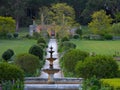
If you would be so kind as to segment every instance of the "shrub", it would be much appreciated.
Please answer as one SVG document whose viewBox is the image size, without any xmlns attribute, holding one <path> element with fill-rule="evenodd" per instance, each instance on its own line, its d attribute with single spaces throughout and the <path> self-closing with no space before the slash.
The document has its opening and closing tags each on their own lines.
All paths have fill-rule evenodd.
<svg viewBox="0 0 120 90">
<path fill-rule="evenodd" d="M 77 75 L 82 77 L 85 78 L 89 78 L 93 76 L 94 75 L 98 78 L 107 78 L 116 77 L 117 75 L 118 70 L 118 66 L 115 60 L 112 59 L 114 58 L 107 56 L 98 55 L 98 56 L 91 57 L 87 57 L 84 61 L 85 62 L 79 62 L 76 66 L 76 71 Z"/>
<path fill-rule="evenodd" d="M 41 37 L 37 40 L 37 44 L 42 43 L 46 44 L 46 42 L 44 38 L 42 37 Z"/>
<path fill-rule="evenodd" d="M 63 41 L 59 47 L 59 51 L 61 52 L 71 49 L 75 49 L 76 47 L 77 46 L 73 43 L 69 41 L 64 41 L 64 43 Z"/>
<path fill-rule="evenodd" d="M 41 47 L 37 45 L 33 45 L 29 50 L 29 53 L 39 57 L 40 60 L 43 60 L 43 51 L 42 47 Z"/>
<path fill-rule="evenodd" d="M 0 63 L 0 83 L 1 81 L 10 80 L 17 80 L 18 79 L 22 81 L 24 80 L 24 73 L 18 66 L 12 65 L 9 64 L 4 62 L 5 63 Z"/>
<path fill-rule="evenodd" d="M 12 38 L 12 34 L 11 33 L 7 33 L 7 38 L 10 39 Z"/>
<path fill-rule="evenodd" d="M 82 34 L 82 29 L 78 28 L 76 31 L 77 35 L 78 33 L 80 37 Z"/>
<path fill-rule="evenodd" d="M 14 38 L 16 38 L 20 35 L 16 32 L 13 34 Z"/>
<path fill-rule="evenodd" d="M 35 39 L 39 39 L 37 38 L 41 37 L 40 33 L 36 32 L 33 33 L 33 38 Z"/>
<path fill-rule="evenodd" d="M 20 54 L 19 56 L 18 54 L 16 61 L 15 59 L 15 64 L 21 67 L 24 71 L 27 77 L 28 76 L 32 76 L 36 74 L 36 70 L 40 68 L 40 62 L 39 58 L 33 55 L 29 54 Z"/>
<path fill-rule="evenodd" d="M 43 43 L 41 43 L 37 44 L 43 48 L 47 47 L 47 45 Z"/>
<path fill-rule="evenodd" d="M 81 37 L 77 34 L 72 37 L 75 39 L 77 39 Z"/>
<path fill-rule="evenodd" d="M 89 54 L 89 53 L 82 51 L 81 51 L 77 49 L 73 49 L 69 51 L 70 52 L 65 53 L 63 57 L 62 58 L 61 62 L 63 63 L 63 66 L 65 69 L 66 70 L 69 72 L 73 72 L 73 74 L 75 70 L 74 70 L 76 65 L 78 61 L 84 60 Z"/>
<path fill-rule="evenodd" d="M 67 37 L 63 37 L 61 40 L 61 42 L 68 41 L 69 41 L 69 38 Z"/>
<path fill-rule="evenodd" d="M 11 49 L 9 49 L 2 54 L 2 58 L 7 61 L 14 55 L 14 51 Z"/>
<path fill-rule="evenodd" d="M 100 80 L 103 86 L 107 87 L 111 87 L 112 88 L 108 90 L 120 90 L 120 79 L 118 78 L 114 78 L 112 79 L 102 79 Z"/>
<path fill-rule="evenodd" d="M 113 38 L 113 36 L 109 34 L 105 34 L 104 37 L 104 39 L 108 40 L 112 40 Z"/>
</svg>

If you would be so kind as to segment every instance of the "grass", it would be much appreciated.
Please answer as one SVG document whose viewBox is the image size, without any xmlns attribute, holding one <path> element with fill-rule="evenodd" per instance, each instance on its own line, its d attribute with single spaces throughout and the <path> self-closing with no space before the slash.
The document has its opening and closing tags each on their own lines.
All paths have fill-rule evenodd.
<svg viewBox="0 0 120 90">
<path fill-rule="evenodd" d="M 114 52 L 119 52 L 120 54 L 120 41 L 97 41 L 83 40 L 73 40 L 71 41 L 77 45 L 77 49 L 78 49 L 89 52 L 93 52 L 97 54 L 106 55 L 112 55 L 112 56 L 116 53 Z"/>
<path fill-rule="evenodd" d="M 2 53 L 8 49 L 10 49 L 14 50 L 16 56 L 17 55 L 23 53 L 28 53 L 29 48 L 34 44 L 36 44 L 36 40 L 31 40 L 25 39 L 23 40 L 0 40 L 0 58 L 1 58 Z"/>
</svg>

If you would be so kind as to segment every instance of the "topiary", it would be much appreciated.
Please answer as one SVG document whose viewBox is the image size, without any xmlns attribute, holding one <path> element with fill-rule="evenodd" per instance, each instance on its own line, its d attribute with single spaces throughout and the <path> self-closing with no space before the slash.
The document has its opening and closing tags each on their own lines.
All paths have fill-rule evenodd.
<svg viewBox="0 0 120 90">
<path fill-rule="evenodd" d="M 2 58 L 6 61 L 7 61 L 14 55 L 14 51 L 11 49 L 9 49 L 2 54 Z"/>
<path fill-rule="evenodd" d="M 68 41 L 69 41 L 69 38 L 67 37 L 63 37 L 61 40 L 61 42 Z"/>
<path fill-rule="evenodd" d="M 76 66 L 76 72 L 78 76 L 85 78 L 90 78 L 95 75 L 97 78 L 109 78 L 116 77 L 117 75 L 118 70 L 118 66 L 115 60 L 113 60 L 113 58 L 109 56 L 105 56 L 99 55 L 97 56 L 92 57 L 88 57 L 83 61 L 85 62 L 79 62 Z"/>
<path fill-rule="evenodd" d="M 39 57 L 40 60 L 43 60 L 43 48 L 41 46 L 37 45 L 33 45 L 31 48 L 30 46 L 29 53 Z"/>
<path fill-rule="evenodd" d="M 41 37 L 37 40 L 37 44 L 42 43 L 46 44 L 46 42 L 44 38 L 42 37 Z"/>
<path fill-rule="evenodd" d="M 13 34 L 14 38 L 16 38 L 20 35 L 16 32 Z"/>
<path fill-rule="evenodd" d="M 77 39 L 81 37 L 77 34 L 76 34 L 72 37 L 75 39 Z"/>
<path fill-rule="evenodd" d="M 7 33 L 7 38 L 10 39 L 12 38 L 12 34 L 11 33 Z"/>
<path fill-rule="evenodd" d="M 40 65 L 41 67 L 39 58 L 31 54 L 20 54 L 19 56 L 18 54 L 16 61 L 15 59 L 15 64 L 21 67 L 24 71 L 27 77 L 28 76 L 34 76 L 36 73 L 37 69 L 41 68 Z"/>
<path fill-rule="evenodd" d="M 5 63 L 1 62 L 3 63 L 0 63 L 0 84 L 2 80 L 3 81 L 8 80 L 6 81 L 11 80 L 18 80 L 18 79 L 22 81 L 24 80 L 24 74 L 23 70 L 21 70 L 18 66 L 9 64 L 4 62 Z"/>
<path fill-rule="evenodd" d="M 76 63 L 77 65 L 77 62 L 82 60 L 83 61 L 89 54 L 89 53 L 76 49 L 71 49 L 73 50 L 69 50 L 69 52 L 65 53 L 61 60 L 62 63 L 64 68 L 66 69 L 64 70 L 67 70 L 69 72 L 73 72 L 74 74 Z"/>
</svg>

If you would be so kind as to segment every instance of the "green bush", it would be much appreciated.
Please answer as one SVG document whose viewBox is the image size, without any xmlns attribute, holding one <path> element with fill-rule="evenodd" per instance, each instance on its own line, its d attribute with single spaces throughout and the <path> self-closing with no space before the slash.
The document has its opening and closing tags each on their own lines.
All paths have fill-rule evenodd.
<svg viewBox="0 0 120 90">
<path fill-rule="evenodd" d="M 16 32 L 13 34 L 14 38 L 16 38 L 20 35 Z"/>
<path fill-rule="evenodd" d="M 78 33 L 80 37 L 82 34 L 82 29 L 78 28 L 76 31 L 77 35 Z"/>
<path fill-rule="evenodd" d="M 79 62 L 76 66 L 76 72 L 78 76 L 85 78 L 89 78 L 95 75 L 97 78 L 107 78 L 116 77 L 117 75 L 118 70 L 118 66 L 115 60 L 113 60 L 113 58 L 109 56 L 105 56 L 99 55 L 97 56 L 92 57 L 88 57 L 83 61 L 85 62 Z"/>
<path fill-rule="evenodd" d="M 40 38 L 41 37 L 40 33 L 36 32 L 33 33 L 33 38 L 36 39 Z"/>
<path fill-rule="evenodd" d="M 68 41 L 69 41 L 69 38 L 67 37 L 63 37 L 61 40 L 61 42 Z"/>
<path fill-rule="evenodd" d="M 41 47 L 38 45 L 34 45 L 29 49 L 29 53 L 39 57 L 40 60 L 43 60 L 43 51 L 42 47 Z"/>
<path fill-rule="evenodd" d="M 20 54 L 19 56 L 18 54 L 16 61 L 15 59 L 15 64 L 21 67 L 24 71 L 27 77 L 28 76 L 34 76 L 37 72 L 36 73 L 37 69 L 40 69 L 41 68 L 40 65 L 41 67 L 39 58 L 31 54 Z"/>
<path fill-rule="evenodd" d="M 14 51 L 11 49 L 9 49 L 2 54 L 2 58 L 6 61 L 7 61 L 14 55 Z"/>
<path fill-rule="evenodd" d="M 19 67 L 15 65 L 11 65 L 7 63 L 3 62 L 5 63 L 0 63 L 0 84 L 1 82 L 1 81 L 10 80 L 17 80 L 18 79 L 22 81 L 24 80 L 24 73 Z"/>
<path fill-rule="evenodd" d="M 7 38 L 10 39 L 12 38 L 12 34 L 11 33 L 7 33 Z"/>
<path fill-rule="evenodd" d="M 112 78 L 110 79 L 102 79 L 100 80 L 102 85 L 103 86 L 112 88 L 108 90 L 120 90 L 120 78 Z"/>
<path fill-rule="evenodd" d="M 77 39 L 81 37 L 77 34 L 76 34 L 72 37 L 75 39 Z"/>
<path fill-rule="evenodd" d="M 39 43 L 37 44 L 43 48 L 46 48 L 47 46 L 47 45 L 43 43 Z"/>
<path fill-rule="evenodd" d="M 63 52 L 67 50 L 74 49 L 76 48 L 76 45 L 73 43 L 69 41 L 65 41 L 61 43 L 59 47 L 59 52 Z"/>
<path fill-rule="evenodd" d="M 37 40 L 37 44 L 42 43 L 46 44 L 46 42 L 44 38 L 42 37 L 41 37 Z"/>
<path fill-rule="evenodd" d="M 109 34 L 105 34 L 104 37 L 105 40 L 112 40 L 113 38 L 113 36 Z"/>
<path fill-rule="evenodd" d="M 73 72 L 75 72 L 75 67 L 78 61 L 84 60 L 89 54 L 89 53 L 82 51 L 81 51 L 77 49 L 71 49 L 73 50 L 69 50 L 69 52 L 65 53 L 61 60 L 62 64 L 66 71 L 71 72 L 75 73 Z"/>
</svg>

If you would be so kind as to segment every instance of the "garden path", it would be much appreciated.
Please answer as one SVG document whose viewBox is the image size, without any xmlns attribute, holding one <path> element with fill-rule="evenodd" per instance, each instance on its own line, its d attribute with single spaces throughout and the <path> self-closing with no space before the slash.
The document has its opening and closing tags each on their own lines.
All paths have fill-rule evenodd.
<svg viewBox="0 0 120 90">
<path fill-rule="evenodd" d="M 47 54 L 46 58 L 50 57 L 50 53 L 48 51 L 49 51 L 51 46 L 53 47 L 53 51 L 56 51 L 53 53 L 53 57 L 56 58 L 57 58 L 53 63 L 53 68 L 60 69 L 59 60 L 58 48 L 56 39 L 50 39 L 49 43 L 48 43 Z M 61 70 L 59 72 L 54 74 L 54 78 L 59 78 L 63 77 L 63 74 Z M 40 78 L 48 78 L 48 74 L 42 71 L 41 72 Z M 43 65 L 44 70 L 45 68 L 49 68 L 49 62 L 50 61 L 46 60 L 44 67 Z"/>
</svg>

